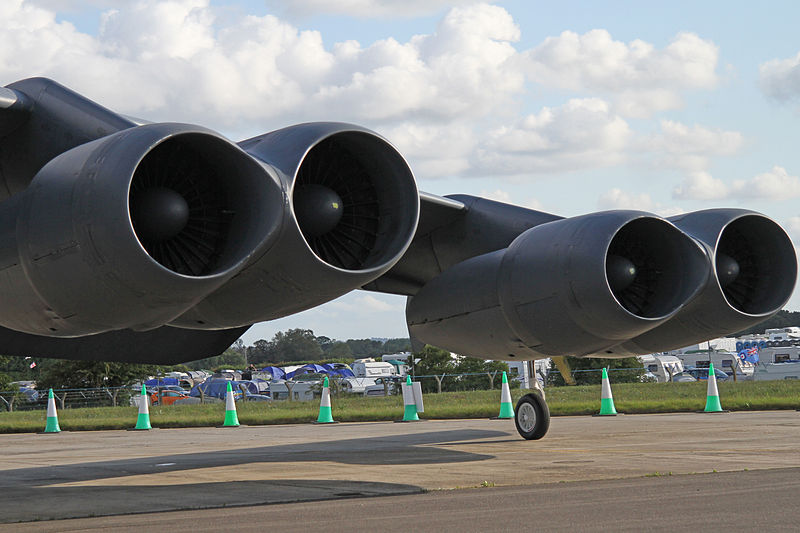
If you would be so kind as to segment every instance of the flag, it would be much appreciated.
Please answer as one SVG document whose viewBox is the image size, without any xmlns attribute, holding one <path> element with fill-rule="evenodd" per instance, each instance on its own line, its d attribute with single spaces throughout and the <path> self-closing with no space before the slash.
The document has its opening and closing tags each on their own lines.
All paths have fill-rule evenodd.
<svg viewBox="0 0 800 533">
<path fill-rule="evenodd" d="M 745 348 L 738 352 L 737 354 L 741 361 L 745 362 L 756 363 L 759 361 L 758 347 Z"/>
<path fill-rule="evenodd" d="M 33 362 L 30 364 L 30 368 L 32 369 L 37 366 L 36 363 L 37 362 Z"/>
</svg>

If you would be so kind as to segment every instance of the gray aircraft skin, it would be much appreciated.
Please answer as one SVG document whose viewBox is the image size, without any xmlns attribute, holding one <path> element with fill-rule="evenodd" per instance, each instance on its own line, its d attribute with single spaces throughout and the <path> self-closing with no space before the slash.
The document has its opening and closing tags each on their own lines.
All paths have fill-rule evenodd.
<svg viewBox="0 0 800 533">
<path fill-rule="evenodd" d="M 357 288 L 407 296 L 407 324 L 414 345 L 430 344 L 465 355 L 504 360 L 537 359 L 551 356 L 620 357 L 664 351 L 731 333 L 761 322 L 782 308 L 792 294 L 798 270 L 794 248 L 784 229 L 764 215 L 743 209 L 712 209 L 666 218 L 640 211 L 606 211 L 568 218 L 470 196 L 439 197 L 419 191 L 405 159 L 384 138 L 358 125 L 324 122 L 299 124 L 236 143 L 198 125 L 139 122 L 113 112 L 51 80 L 31 77 L 0 89 L 0 353 L 15 355 L 169 364 L 220 354 L 254 323 L 286 316 L 319 305 Z M 545 418 L 539 404 L 533 417 Z M 538 439 L 541 427 L 526 436 Z"/>
</svg>

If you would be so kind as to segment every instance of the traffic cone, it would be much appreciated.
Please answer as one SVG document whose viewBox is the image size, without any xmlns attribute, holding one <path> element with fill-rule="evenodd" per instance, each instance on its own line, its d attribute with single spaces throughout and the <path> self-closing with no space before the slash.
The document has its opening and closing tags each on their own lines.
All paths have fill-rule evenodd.
<svg viewBox="0 0 800 533">
<path fill-rule="evenodd" d="M 501 404 L 500 412 L 497 418 L 500 419 L 505 419 L 514 418 L 514 413 L 508 381 L 507 377 L 507 373 L 503 370 L 502 377 Z"/>
<path fill-rule="evenodd" d="M 598 416 L 616 416 L 617 412 L 614 405 L 613 398 L 606 368 L 602 368 L 602 375 L 601 398 L 601 408 Z"/>
<path fill-rule="evenodd" d="M 703 412 L 709 413 L 710 412 L 724 412 L 721 406 L 717 384 L 713 363 L 710 362 L 708 372 L 707 399 L 705 408 Z"/>
<path fill-rule="evenodd" d="M 416 404 L 416 402 L 413 391 L 411 379 L 410 375 L 407 375 L 407 379 L 403 389 L 404 415 L 402 422 L 419 421 Z"/>
<path fill-rule="evenodd" d="M 44 428 L 44 433 L 57 433 L 61 431 L 59 426 L 53 390 L 54 389 L 50 388 L 48 394 L 47 417 L 45 430 Z"/>
<path fill-rule="evenodd" d="M 329 384 L 329 380 L 327 376 L 324 377 L 321 399 L 319 414 L 316 423 L 334 423 L 332 415 Z"/>
<path fill-rule="evenodd" d="M 239 427 L 240 425 L 237 414 L 233 391 L 230 380 L 227 383 L 225 419 L 222 427 Z"/>
<path fill-rule="evenodd" d="M 134 429 L 137 430 L 148 430 L 152 429 L 150 422 L 149 407 L 149 397 L 148 397 L 145 385 L 143 383 L 139 406 L 137 423 Z"/>
</svg>

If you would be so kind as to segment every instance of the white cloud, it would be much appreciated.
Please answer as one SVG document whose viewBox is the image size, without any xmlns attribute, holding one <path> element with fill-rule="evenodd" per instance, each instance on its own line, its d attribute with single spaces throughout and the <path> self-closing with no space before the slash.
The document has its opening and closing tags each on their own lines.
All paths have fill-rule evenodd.
<svg viewBox="0 0 800 533">
<path fill-rule="evenodd" d="M 512 175 L 571 170 L 613 165 L 622 162 L 631 137 L 630 127 L 622 118 L 613 114 L 604 100 L 593 99 L 574 99 L 557 108 L 544 108 L 537 114 L 528 116 L 509 126 L 503 126 L 490 131 L 483 147 L 476 151 L 475 172 L 493 175 L 503 174 Z"/>
<path fill-rule="evenodd" d="M 726 198 L 730 193 L 729 189 L 725 183 L 704 171 L 698 171 L 690 174 L 684 179 L 680 185 L 674 188 L 672 194 L 673 198 L 689 200 L 716 200 Z"/>
<path fill-rule="evenodd" d="M 730 187 L 719 179 L 713 177 L 707 172 L 695 172 L 688 175 L 681 184 L 673 189 L 673 198 L 692 200 L 717 200 L 729 198 L 748 200 L 757 199 L 786 200 L 800 197 L 800 177 L 790 175 L 783 167 L 775 166 L 768 172 L 762 173 L 746 180 L 735 180 Z"/>
<path fill-rule="evenodd" d="M 11 81 L 37 74 L 46 74 L 120 112 L 156 119 L 198 122 L 250 135 L 292 122 L 319 120 L 357 121 L 375 127 L 409 121 L 419 127 L 490 116 L 523 90 L 525 77 L 508 62 L 517 52 L 510 43 L 519 39 L 519 30 L 508 13 L 500 7 L 483 4 L 454 8 L 443 17 L 434 34 L 416 36 L 404 43 L 388 37 L 365 46 L 350 40 L 326 49 L 319 31 L 302 31 L 272 15 L 218 18 L 208 0 L 139 0 L 104 13 L 97 37 L 78 32 L 71 24 L 57 22 L 53 12 L 17 0 L 0 6 L 0 42 L 6 43 L 0 51 L 0 79 Z"/>
<path fill-rule="evenodd" d="M 377 312 L 395 312 L 403 310 L 403 306 L 398 304 L 396 299 L 393 300 L 368 294 L 361 293 L 360 295 L 349 299 L 337 299 L 328 306 L 357 315 L 361 315 L 365 316 Z"/>
<path fill-rule="evenodd" d="M 432 10 L 455 4 L 440 20 L 435 32 L 401 41 L 389 38 L 369 43 L 345 41 L 327 47 L 319 31 L 303 31 L 273 15 L 255 16 L 212 6 L 209 0 L 91 0 L 93 5 L 108 7 L 96 36 L 85 34 L 54 16 L 53 8 L 78 9 L 82 4 L 73 0 L 0 1 L 0 79 L 3 84 L 34 75 L 47 75 L 112 109 L 151 120 L 168 120 L 202 124 L 239 139 L 298 122 L 328 119 L 361 123 L 382 133 L 400 149 L 420 177 L 471 175 L 526 176 L 621 164 L 628 157 L 634 135 L 624 116 L 638 116 L 679 106 L 681 90 L 714 86 L 717 47 L 691 34 L 680 34 L 663 50 L 640 40 L 622 44 L 600 29 L 580 36 L 566 32 L 525 53 L 514 47 L 521 33 L 510 14 L 499 6 L 466 2 L 394 2 L 371 0 L 325 3 L 345 15 L 404 8 Z M 608 98 L 577 98 L 520 119 L 512 116 L 525 92 L 525 71 L 546 85 L 607 93 Z M 730 154 L 713 142 L 737 144 L 719 131 L 703 150 L 674 150 L 675 135 L 662 134 L 650 151 L 668 154 L 662 159 L 684 161 L 683 166 L 704 167 L 709 156 Z M 309 0 L 296 5 L 310 9 L 318 5 Z"/>
<path fill-rule="evenodd" d="M 673 206 L 665 206 L 652 200 L 649 194 L 643 193 L 638 194 L 626 192 L 618 188 L 614 188 L 601 195 L 598 201 L 598 207 L 603 210 L 620 209 L 645 211 L 652 212 L 665 217 L 679 214 L 683 212 L 681 208 Z"/>
<path fill-rule="evenodd" d="M 776 200 L 785 200 L 800 197 L 800 178 L 797 176 L 790 176 L 784 167 L 775 166 L 770 171 L 758 175 L 748 180 L 738 180 L 733 183 L 731 195 L 739 198 L 748 199 L 756 198 Z"/>
<path fill-rule="evenodd" d="M 642 149 L 654 154 L 657 166 L 669 168 L 678 168 L 693 171 L 704 171 L 708 166 L 710 157 L 717 156 L 727 156 L 735 154 L 744 144 L 744 138 L 740 132 L 715 129 L 709 129 L 699 125 L 689 126 L 675 121 L 663 120 L 661 124 L 661 132 L 645 139 L 642 144 Z"/>
<path fill-rule="evenodd" d="M 800 242 L 800 216 L 793 216 L 788 219 L 786 226 L 794 242 Z"/>
<path fill-rule="evenodd" d="M 352 16 L 362 18 L 405 18 L 433 14 L 444 8 L 466 4 L 474 4 L 475 0 L 340 0 L 266 0 L 266 4 L 271 8 L 291 16 L 305 16 L 323 14 L 336 14 Z"/>
<path fill-rule="evenodd" d="M 630 116 L 647 116 L 654 111 L 677 108 L 683 104 L 679 92 L 688 89 L 712 89 L 717 83 L 716 69 L 719 55 L 717 46 L 691 33 L 679 33 L 665 49 L 659 50 L 649 43 L 637 39 L 628 44 L 613 40 L 608 30 L 596 29 L 581 35 L 567 30 L 556 37 L 549 37 L 540 45 L 524 53 L 523 64 L 532 80 L 547 86 L 578 90 L 587 90 L 616 94 L 619 111 Z"/>
<path fill-rule="evenodd" d="M 788 101 L 800 97 L 800 52 L 795 57 L 781 60 L 779 59 L 773 59 L 759 66 L 760 86 L 763 92 L 768 96 L 780 101 Z"/>
</svg>

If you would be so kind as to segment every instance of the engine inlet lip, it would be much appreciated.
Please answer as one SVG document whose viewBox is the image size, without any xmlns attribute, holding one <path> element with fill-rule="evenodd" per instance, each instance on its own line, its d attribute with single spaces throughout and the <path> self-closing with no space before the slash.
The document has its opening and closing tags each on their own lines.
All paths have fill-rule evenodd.
<svg viewBox="0 0 800 533">
<path fill-rule="evenodd" d="M 611 296 L 622 311 L 635 318 L 651 322 L 660 322 L 673 316 L 702 291 L 704 281 L 707 277 L 709 266 L 706 250 L 701 245 L 669 221 L 653 215 L 644 213 L 639 216 L 623 223 L 608 242 L 603 258 L 603 271 L 606 288 Z M 622 299 L 620 294 L 612 288 L 608 270 L 609 258 L 615 254 L 614 246 L 620 244 L 619 238 L 636 238 L 639 232 L 638 242 L 645 243 L 649 252 L 662 255 L 662 260 L 669 260 L 670 270 L 663 268 L 652 273 L 656 278 L 652 281 L 659 286 L 653 287 L 651 296 L 659 300 L 649 312 L 637 312 L 629 308 Z M 637 272 L 637 277 L 647 272 Z M 634 233 L 626 237 L 625 233 Z"/>
<path fill-rule="evenodd" d="M 783 228 L 768 217 L 754 212 L 745 212 L 725 223 L 719 231 L 714 247 L 712 259 L 712 269 L 716 289 L 729 307 L 742 315 L 756 318 L 769 316 L 782 308 L 791 296 L 795 286 L 798 266 L 797 257 L 793 243 Z M 763 249 L 755 256 L 762 261 L 759 266 L 766 266 L 774 273 L 769 276 L 758 275 L 763 285 L 766 279 L 777 280 L 776 284 L 756 291 L 756 297 L 761 298 L 762 302 L 746 302 L 746 306 L 739 302 L 734 301 L 730 285 L 722 286 L 716 266 L 719 254 L 731 255 L 731 244 L 740 244 L 735 240 L 738 232 L 739 241 L 748 240 L 750 245 Z M 740 277 L 747 274 L 747 266 L 741 265 Z M 770 294 L 764 293 L 768 289 L 772 289 Z M 741 257 L 733 257 L 740 262 Z"/>
<path fill-rule="evenodd" d="M 419 193 L 413 173 L 405 158 L 390 142 L 381 136 L 365 128 L 349 124 L 332 123 L 333 128 L 317 138 L 304 151 L 295 170 L 288 193 L 290 217 L 308 252 L 327 267 L 342 273 L 372 275 L 386 271 L 402 257 L 412 242 L 420 216 L 420 206 Z M 407 218 L 397 231 L 387 232 L 378 235 L 372 250 L 382 242 L 388 243 L 391 255 L 383 254 L 370 259 L 366 265 L 355 269 L 346 268 L 327 261 L 314 250 L 305 231 L 299 224 L 294 202 L 296 189 L 306 184 L 299 183 L 299 177 L 313 149 L 332 139 L 346 143 L 363 142 L 374 144 L 383 154 L 382 161 L 391 160 L 386 166 L 387 170 L 390 164 L 405 175 L 399 194 L 383 195 L 394 200 L 394 211 L 404 210 Z"/>
</svg>

